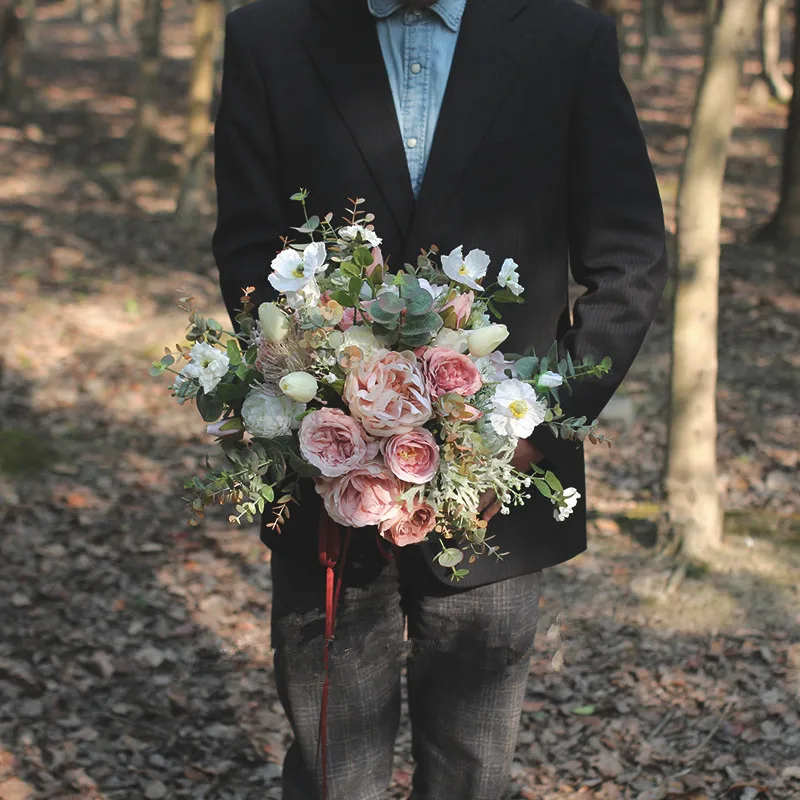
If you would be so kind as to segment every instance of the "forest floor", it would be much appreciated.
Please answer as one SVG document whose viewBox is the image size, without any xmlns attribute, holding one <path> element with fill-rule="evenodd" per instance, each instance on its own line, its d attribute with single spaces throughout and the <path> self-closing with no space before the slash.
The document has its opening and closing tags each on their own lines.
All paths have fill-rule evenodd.
<svg viewBox="0 0 800 800">
<path fill-rule="evenodd" d="M 192 407 L 179 407 L 147 372 L 150 361 L 181 338 L 186 319 L 175 303 L 180 288 L 190 290 L 203 308 L 225 320 L 209 246 L 213 206 L 191 226 L 178 226 L 172 216 L 189 50 L 186 8 L 174 6 L 168 16 L 159 146 L 150 175 L 132 180 L 124 178 L 125 137 L 132 120 L 135 47 L 72 21 L 61 4 L 40 7 L 39 44 L 28 60 L 27 97 L 18 118 L 0 117 L 0 341 L 0 698 L 0 800 L 275 799 L 289 731 L 274 689 L 269 638 L 270 564 L 255 527 L 233 528 L 219 512 L 197 529 L 187 526 L 181 477 L 199 467 L 210 444 Z M 720 333 L 719 434 L 720 489 L 726 502 L 726 544 L 714 566 L 667 589 L 675 564 L 654 549 L 665 438 L 669 336 L 667 300 L 607 420 L 615 448 L 589 451 L 590 546 L 587 553 L 546 573 L 537 654 L 533 660 L 514 767 L 514 799 L 787 800 L 800 797 L 800 554 L 797 466 L 800 310 L 800 258 L 747 243 L 776 202 L 784 108 L 758 99 L 756 57 L 748 60 L 725 190 Z M 660 182 L 671 231 L 677 180 L 700 62 L 699 19 L 681 14 L 660 44 L 661 68 L 649 81 L 630 80 Z M 404 718 L 390 797 L 405 798 L 411 774 L 410 733 Z"/>
</svg>

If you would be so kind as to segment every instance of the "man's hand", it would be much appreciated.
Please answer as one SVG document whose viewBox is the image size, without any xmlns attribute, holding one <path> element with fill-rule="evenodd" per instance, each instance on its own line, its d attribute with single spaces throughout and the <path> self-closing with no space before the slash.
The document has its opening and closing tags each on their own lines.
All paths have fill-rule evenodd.
<svg viewBox="0 0 800 800">
<path fill-rule="evenodd" d="M 526 439 L 519 439 L 516 448 L 511 464 L 517 469 L 523 472 L 527 472 L 531 464 L 540 462 L 545 457 L 538 449 Z M 502 504 L 496 500 L 495 492 L 491 490 L 484 493 L 480 499 L 479 510 L 482 519 L 487 522 L 498 513 Z"/>
</svg>

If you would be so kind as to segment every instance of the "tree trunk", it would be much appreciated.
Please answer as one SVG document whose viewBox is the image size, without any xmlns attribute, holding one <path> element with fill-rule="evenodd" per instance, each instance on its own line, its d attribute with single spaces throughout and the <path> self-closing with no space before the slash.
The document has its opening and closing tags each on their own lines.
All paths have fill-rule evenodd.
<svg viewBox="0 0 800 800">
<path fill-rule="evenodd" d="M 743 54 L 754 33 L 760 0 L 723 0 L 710 39 L 708 55 L 699 86 L 678 195 L 677 224 L 678 257 L 675 295 L 667 472 L 666 477 L 667 507 L 670 523 L 688 558 L 703 558 L 713 551 L 722 539 L 722 514 L 717 488 L 716 455 L 717 426 L 716 407 L 718 292 L 722 185 L 733 124 Z"/>
<path fill-rule="evenodd" d="M 25 18 L 21 3 L 13 3 L 4 9 L 2 17 L 2 38 L 0 42 L 0 59 L 2 63 L 2 84 L 0 84 L 0 103 L 5 107 L 13 111 L 17 110 L 22 92 L 24 76 L 23 64 L 25 45 Z"/>
<path fill-rule="evenodd" d="M 188 100 L 188 129 L 183 151 L 181 182 L 176 212 L 179 217 L 188 218 L 197 213 L 204 197 L 208 163 L 207 152 L 211 105 L 214 89 L 216 34 L 219 29 L 219 14 L 220 6 L 218 0 L 197 0 L 194 22 L 194 54 Z"/>
<path fill-rule="evenodd" d="M 769 88 L 772 95 L 782 103 L 788 103 L 792 96 L 792 85 L 780 69 L 781 31 L 781 17 L 783 9 L 783 0 L 763 0 L 761 15 L 761 26 L 760 37 L 762 68 L 762 75 Z"/>
<path fill-rule="evenodd" d="M 129 157 L 129 171 L 133 174 L 140 173 L 143 169 L 155 139 L 159 115 L 155 96 L 160 62 L 160 46 L 163 11 L 162 0 L 144 0 L 139 32 L 140 38 L 140 62 L 139 83 L 137 91 L 137 105 L 135 122 L 131 134 Z"/>
<path fill-rule="evenodd" d="M 773 217 L 756 238 L 782 247 L 800 242 L 800 6 L 796 9 L 793 54 L 794 63 L 793 90 L 787 127 L 784 136 L 783 156 L 780 197 L 777 209 Z"/>
<path fill-rule="evenodd" d="M 640 58 L 640 77 L 647 79 L 653 75 L 658 65 L 658 55 L 653 46 L 653 39 L 659 35 L 658 24 L 659 7 L 663 5 L 663 0 L 642 0 L 642 32 L 643 40 Z"/>
</svg>

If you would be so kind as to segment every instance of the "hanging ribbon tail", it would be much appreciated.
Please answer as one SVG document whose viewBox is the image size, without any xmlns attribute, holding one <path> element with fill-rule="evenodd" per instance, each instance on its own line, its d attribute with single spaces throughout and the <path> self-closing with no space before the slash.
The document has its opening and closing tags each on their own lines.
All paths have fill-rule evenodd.
<svg viewBox="0 0 800 800">
<path fill-rule="evenodd" d="M 342 581 L 345 561 L 351 532 L 350 527 L 346 528 L 343 545 L 340 526 L 330 518 L 325 509 L 321 508 L 319 523 L 319 543 L 318 554 L 320 564 L 326 568 L 325 617 L 325 632 L 323 648 L 323 679 L 317 754 L 317 768 L 321 761 L 322 780 L 322 800 L 327 800 L 327 717 L 329 693 L 329 646 L 334 637 L 335 621 Z M 334 572 L 338 562 L 338 575 Z"/>
</svg>

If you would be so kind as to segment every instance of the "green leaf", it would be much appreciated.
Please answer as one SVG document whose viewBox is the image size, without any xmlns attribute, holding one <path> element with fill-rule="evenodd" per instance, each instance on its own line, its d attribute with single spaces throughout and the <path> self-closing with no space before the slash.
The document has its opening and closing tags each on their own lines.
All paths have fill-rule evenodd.
<svg viewBox="0 0 800 800">
<path fill-rule="evenodd" d="M 207 328 L 215 332 L 221 332 L 222 328 L 221 324 L 213 318 L 208 318 L 206 322 Z"/>
<path fill-rule="evenodd" d="M 241 352 L 237 341 L 231 338 L 226 345 L 226 349 L 231 365 L 236 366 L 241 363 Z"/>
<path fill-rule="evenodd" d="M 304 201 L 308 196 L 308 192 L 302 188 L 301 190 L 297 192 L 290 196 L 290 200 L 300 202 Z"/>
<path fill-rule="evenodd" d="M 567 368 L 569 377 L 575 375 L 575 370 L 572 358 L 568 349 L 566 353 Z"/>
<path fill-rule="evenodd" d="M 461 568 L 453 572 L 451 576 L 451 580 L 457 581 L 463 578 L 468 574 L 469 574 L 469 570 L 465 568 Z"/>
<path fill-rule="evenodd" d="M 205 394 L 201 386 L 196 396 L 197 408 L 203 420 L 207 422 L 216 422 L 220 417 L 224 408 L 224 402 L 216 392 L 210 395 Z"/>
<path fill-rule="evenodd" d="M 160 362 L 164 367 L 171 366 L 175 360 L 173 356 L 169 354 L 165 354 L 161 359 Z"/>
<path fill-rule="evenodd" d="M 341 263 L 340 267 L 341 273 L 348 277 L 356 277 L 360 278 L 362 274 L 362 269 L 351 261 L 346 261 Z"/>
<path fill-rule="evenodd" d="M 602 360 L 600 365 L 607 371 L 611 369 L 612 365 L 612 360 L 609 356 L 605 356 Z"/>
<path fill-rule="evenodd" d="M 409 314 L 416 316 L 427 314 L 431 309 L 433 305 L 433 297 L 424 289 L 421 289 L 406 296 L 406 306 Z"/>
<path fill-rule="evenodd" d="M 362 277 L 350 277 L 349 286 L 348 286 L 350 295 L 353 299 L 354 303 L 352 304 L 357 304 L 360 293 L 363 283 Z"/>
<path fill-rule="evenodd" d="M 439 314 L 434 312 L 430 312 L 422 316 L 407 318 L 402 327 L 402 334 L 408 336 L 412 336 L 425 333 L 430 334 L 436 333 L 441 329 L 443 322 Z"/>
<path fill-rule="evenodd" d="M 370 306 L 369 313 L 373 320 L 381 324 L 395 328 L 399 325 L 399 314 L 384 311 L 377 302 L 373 302 Z"/>
<path fill-rule="evenodd" d="M 349 293 L 343 290 L 336 290 L 331 293 L 331 298 L 343 306 L 348 307 L 353 307 L 354 305 L 353 299 Z M 357 278 L 353 278 L 350 280 L 358 280 Z"/>
<path fill-rule="evenodd" d="M 165 370 L 159 362 L 154 362 L 149 369 L 149 374 L 154 377 L 158 377 L 162 375 Z"/>
<path fill-rule="evenodd" d="M 381 309 L 387 313 L 392 314 L 398 314 L 406 309 L 406 302 L 402 298 L 398 297 L 390 292 L 384 292 L 378 299 L 378 304 Z"/>
<path fill-rule="evenodd" d="M 249 386 L 243 383 L 236 383 L 234 384 L 219 384 L 216 389 L 216 393 L 225 404 L 231 405 L 240 400 L 243 400 L 249 392 Z"/>
<path fill-rule="evenodd" d="M 513 303 L 520 304 L 525 302 L 521 296 L 514 295 L 509 288 L 503 288 L 492 295 L 492 300 L 496 303 Z"/>
<path fill-rule="evenodd" d="M 563 487 L 561 483 L 554 473 L 548 470 L 545 474 L 544 479 L 552 490 L 560 492 L 563 491 Z"/>
<path fill-rule="evenodd" d="M 447 548 L 436 554 L 436 558 L 441 566 L 446 568 L 453 567 L 460 563 L 463 559 L 464 555 L 460 549 L 454 548 Z"/>
<path fill-rule="evenodd" d="M 594 715 L 596 710 L 596 705 L 589 705 L 579 706 L 571 709 L 571 713 L 576 715 L 583 716 L 589 716 Z"/>
<path fill-rule="evenodd" d="M 515 366 L 519 374 L 520 380 L 530 380 L 536 372 L 538 365 L 538 358 L 534 356 L 526 356 L 516 361 Z"/>
<path fill-rule="evenodd" d="M 366 247 L 361 246 L 356 248 L 353 254 L 353 262 L 361 268 L 366 268 L 372 265 L 374 260 L 370 249 Z"/>
<path fill-rule="evenodd" d="M 540 493 L 547 498 L 552 498 L 553 496 L 550 488 L 546 481 L 540 478 L 533 478 L 533 482 L 536 486 Z"/>
<path fill-rule="evenodd" d="M 398 343 L 403 345 L 403 347 L 410 349 L 426 345 L 431 341 L 431 333 L 422 333 L 409 336 L 404 332 L 403 332 Z"/>
</svg>

